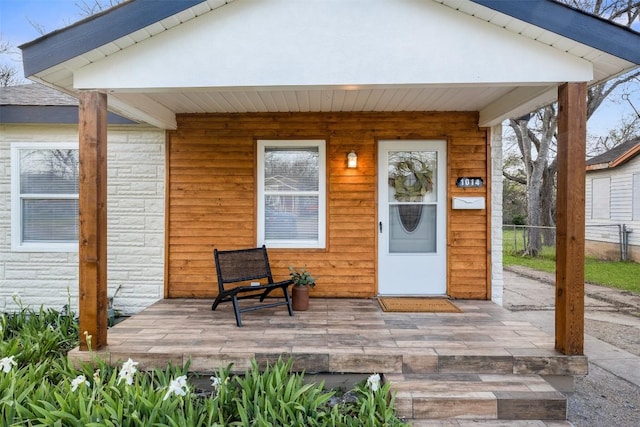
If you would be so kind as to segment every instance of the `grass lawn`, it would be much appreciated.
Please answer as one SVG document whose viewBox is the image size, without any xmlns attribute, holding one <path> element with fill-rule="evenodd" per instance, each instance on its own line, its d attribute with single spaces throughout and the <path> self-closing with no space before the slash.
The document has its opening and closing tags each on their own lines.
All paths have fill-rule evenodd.
<svg viewBox="0 0 640 427">
<path fill-rule="evenodd" d="M 585 261 L 585 278 L 586 282 L 634 292 L 640 294 L 640 264 L 632 262 L 612 261 L 603 261 L 588 257 Z M 542 271 L 555 272 L 555 247 L 543 247 L 542 255 L 534 258 L 522 256 L 516 253 L 515 248 L 521 251 L 523 247 L 522 232 L 516 232 L 515 236 L 512 230 L 503 230 L 503 262 L 505 266 L 515 265 L 527 267 Z"/>
</svg>

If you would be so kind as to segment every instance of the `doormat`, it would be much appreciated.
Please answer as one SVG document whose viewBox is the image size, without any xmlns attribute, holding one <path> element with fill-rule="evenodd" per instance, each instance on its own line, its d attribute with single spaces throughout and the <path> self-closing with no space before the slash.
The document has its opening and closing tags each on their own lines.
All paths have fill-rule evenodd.
<svg viewBox="0 0 640 427">
<path fill-rule="evenodd" d="M 461 310 L 447 299 L 439 298 L 398 297 L 379 297 L 378 301 L 383 311 L 388 312 L 435 312 L 450 313 L 461 312 Z"/>
</svg>

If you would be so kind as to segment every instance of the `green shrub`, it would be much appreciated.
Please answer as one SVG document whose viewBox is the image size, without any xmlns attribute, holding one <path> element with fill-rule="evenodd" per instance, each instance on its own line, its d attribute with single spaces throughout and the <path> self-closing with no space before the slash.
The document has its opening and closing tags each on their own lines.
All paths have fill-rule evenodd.
<svg viewBox="0 0 640 427">
<path fill-rule="evenodd" d="M 299 425 L 315 426 L 327 417 L 326 404 L 334 393 L 323 393 L 322 384 L 305 384 L 301 374 L 291 373 L 292 361 L 285 362 L 281 360 L 272 366 L 267 366 L 262 373 L 254 360 L 252 364 L 252 369 L 246 372 L 244 377 L 235 377 L 232 386 L 237 385 L 236 396 L 232 407 L 238 411 L 230 418 L 241 421 L 241 425 L 272 425 L 268 423 L 284 426 Z"/>
<path fill-rule="evenodd" d="M 19 310 L 13 313 L 5 313 L 0 316 L 0 355 L 13 355 L 20 365 L 35 363 L 44 359 L 64 355 L 78 343 L 78 325 L 72 312 L 68 310 L 61 312 L 51 309 L 42 309 L 36 311 L 24 306 L 19 302 Z"/>
<path fill-rule="evenodd" d="M 526 216 L 522 215 L 514 215 L 512 219 L 512 224 L 515 225 L 526 225 Z"/>
</svg>

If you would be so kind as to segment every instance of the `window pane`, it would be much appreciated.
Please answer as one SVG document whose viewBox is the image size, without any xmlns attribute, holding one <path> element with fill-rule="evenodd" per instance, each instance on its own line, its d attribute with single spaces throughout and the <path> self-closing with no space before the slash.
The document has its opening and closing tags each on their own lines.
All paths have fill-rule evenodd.
<svg viewBox="0 0 640 427">
<path fill-rule="evenodd" d="M 592 184 L 592 219 L 610 219 L 610 178 L 599 178 L 597 179 L 593 179 Z"/>
<path fill-rule="evenodd" d="M 265 238 L 268 240 L 318 240 L 318 196 L 283 196 L 267 195 L 265 198 Z"/>
<path fill-rule="evenodd" d="M 319 187 L 319 155 L 317 147 L 288 147 L 284 148 L 270 147 L 265 148 L 265 191 L 318 191 Z"/>
<path fill-rule="evenodd" d="M 57 149 L 25 149 L 20 151 L 20 193 L 25 194 L 78 194 L 78 149 L 65 149 L 61 150 Z"/>
<path fill-rule="evenodd" d="M 436 202 L 437 190 L 437 151 L 391 151 L 389 155 L 388 165 L 389 187 L 388 202 Z"/>
<path fill-rule="evenodd" d="M 415 204 L 413 205 L 389 205 L 389 219 L 390 223 L 389 238 L 389 251 L 392 253 L 436 253 L 437 218 L 436 205 L 423 205 Z"/>
<path fill-rule="evenodd" d="M 23 220 L 22 227 L 22 240 L 26 242 L 31 241 L 66 242 L 78 240 L 78 199 L 42 200 L 24 199 L 22 205 Z"/>
<path fill-rule="evenodd" d="M 633 174 L 633 188 L 632 197 L 633 209 L 632 218 L 634 222 L 640 220 L 640 174 Z"/>
</svg>

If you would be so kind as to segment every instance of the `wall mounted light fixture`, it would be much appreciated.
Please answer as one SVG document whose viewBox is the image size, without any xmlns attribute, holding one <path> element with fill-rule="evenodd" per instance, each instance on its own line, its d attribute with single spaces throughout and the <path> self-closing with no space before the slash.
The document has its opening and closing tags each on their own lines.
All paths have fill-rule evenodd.
<svg viewBox="0 0 640 427">
<path fill-rule="evenodd" d="M 357 166 L 357 154 L 352 150 L 347 156 L 347 167 L 350 168 L 356 168 Z"/>
</svg>

